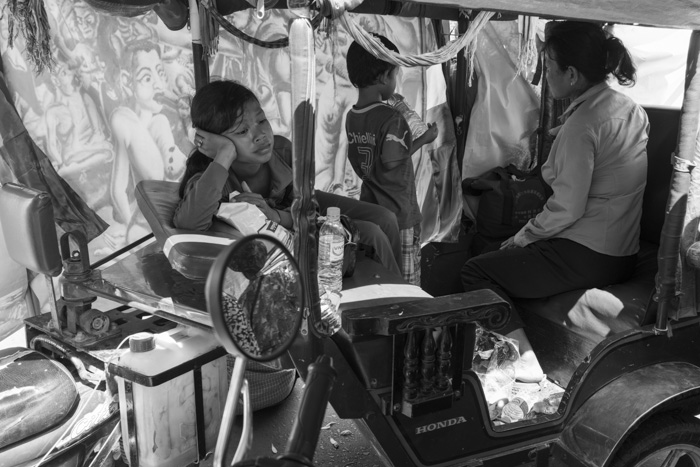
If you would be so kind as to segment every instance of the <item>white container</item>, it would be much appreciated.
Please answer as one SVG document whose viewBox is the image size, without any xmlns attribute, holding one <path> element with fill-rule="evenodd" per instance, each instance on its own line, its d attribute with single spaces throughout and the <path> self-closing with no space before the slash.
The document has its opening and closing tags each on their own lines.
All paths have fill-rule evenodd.
<svg viewBox="0 0 700 467">
<path fill-rule="evenodd" d="M 140 333 L 130 337 L 130 349 L 121 355 L 116 364 L 119 368 L 116 377 L 119 393 L 122 434 L 124 440 L 136 439 L 139 466 L 148 467 L 184 466 L 199 460 L 197 437 L 197 417 L 195 401 L 195 384 L 192 360 L 218 348 L 218 343 L 211 335 L 193 328 L 178 327 L 160 334 Z M 226 359 L 225 355 L 201 366 L 204 432 L 206 451 L 211 452 L 215 447 L 228 388 L 227 379 Z M 131 464 L 132 444 L 124 443 L 125 453 Z M 168 381 L 153 385 L 164 379 Z"/>
</svg>

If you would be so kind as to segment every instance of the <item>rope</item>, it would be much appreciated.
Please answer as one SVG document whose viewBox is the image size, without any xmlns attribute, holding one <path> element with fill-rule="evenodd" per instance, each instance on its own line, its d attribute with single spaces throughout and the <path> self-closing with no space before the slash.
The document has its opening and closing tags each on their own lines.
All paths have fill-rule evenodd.
<svg viewBox="0 0 700 467">
<path fill-rule="evenodd" d="M 198 10 L 199 18 L 199 35 L 204 57 L 210 57 L 216 54 L 218 47 L 218 30 L 219 26 L 211 12 L 217 12 L 216 0 L 202 0 L 199 4 Z M 195 36 L 193 30 L 193 41 Z"/>
<path fill-rule="evenodd" d="M 357 43 L 378 58 L 397 66 L 405 66 L 409 67 L 420 66 L 429 66 L 442 63 L 453 58 L 463 49 L 474 50 L 476 36 L 495 13 L 483 11 L 478 13 L 474 20 L 470 24 L 468 30 L 460 37 L 446 44 L 438 50 L 418 55 L 404 55 L 398 54 L 384 47 L 382 43 L 362 28 L 347 14 L 339 14 L 339 20 Z"/>
<path fill-rule="evenodd" d="M 249 35 L 237 28 L 232 24 L 222 15 L 218 12 L 215 5 L 210 4 L 215 0 L 203 0 L 200 4 L 209 16 L 225 30 L 236 37 L 252 44 L 267 48 L 283 48 L 289 46 L 289 39 L 288 37 L 270 41 L 266 41 L 258 39 Z M 322 15 L 317 15 L 311 20 L 311 24 L 314 29 L 318 27 L 322 19 Z M 216 52 L 215 47 L 208 47 L 209 56 Z M 208 22 L 202 21 L 203 26 Z M 204 44 L 204 31 L 202 40 Z M 208 37 L 213 37 L 210 33 Z"/>
<path fill-rule="evenodd" d="M 518 17 L 519 49 L 518 61 L 516 75 L 519 74 L 526 78 L 530 67 L 535 63 L 538 57 L 538 53 L 536 43 L 536 37 L 537 33 L 536 22 L 537 18 L 522 15 Z"/>
<path fill-rule="evenodd" d="M 17 35 L 21 31 L 25 39 L 25 53 L 33 64 L 37 74 L 41 74 L 45 69 L 52 71 L 55 64 L 55 60 L 50 47 L 51 40 L 48 16 L 42 0 L 11 0 L 0 10 L 0 17 L 4 12 L 5 8 L 9 8 L 7 46 L 12 48 Z"/>
</svg>

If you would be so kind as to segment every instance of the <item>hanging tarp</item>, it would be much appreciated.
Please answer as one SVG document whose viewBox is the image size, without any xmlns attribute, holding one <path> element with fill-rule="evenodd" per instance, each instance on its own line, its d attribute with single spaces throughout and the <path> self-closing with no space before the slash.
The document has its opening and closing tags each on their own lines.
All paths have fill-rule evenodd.
<svg viewBox="0 0 700 467">
<path fill-rule="evenodd" d="M 694 29 L 700 29 L 700 0 L 534 0 L 420 0 L 416 2 L 409 0 L 400 0 L 406 3 L 420 3 L 459 7 L 466 9 L 513 12 L 537 16 L 541 16 L 600 21 L 668 27 Z"/>
<path fill-rule="evenodd" d="M 10 90 L 5 86 L 4 75 L 0 72 L 0 156 L 18 182 L 29 187 L 49 193 L 54 201 L 54 216 L 59 227 L 64 231 L 78 231 L 91 241 L 106 229 L 107 225 L 66 182 L 57 173 L 52 163 L 43 151 L 38 147 L 30 136 L 14 106 L 12 101 L 8 100 Z"/>
<path fill-rule="evenodd" d="M 513 164 L 523 170 L 530 169 L 534 161 L 530 146 L 530 138 L 537 127 L 540 107 L 539 98 L 534 89 L 524 77 L 516 72 L 517 64 L 518 31 L 516 22 L 495 22 L 487 25 L 479 36 L 475 56 L 476 73 L 479 77 L 476 101 L 472 109 L 461 173 L 462 178 L 475 177 L 495 167 Z M 479 198 L 475 196 L 465 196 L 464 210 L 468 217 L 474 219 Z"/>
</svg>

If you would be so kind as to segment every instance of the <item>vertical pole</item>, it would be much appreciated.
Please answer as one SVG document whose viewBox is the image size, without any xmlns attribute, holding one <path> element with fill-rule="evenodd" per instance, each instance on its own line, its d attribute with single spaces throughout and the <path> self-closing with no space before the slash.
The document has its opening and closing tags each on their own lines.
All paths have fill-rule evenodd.
<svg viewBox="0 0 700 467">
<path fill-rule="evenodd" d="M 314 193 L 315 177 L 315 122 L 316 88 L 314 40 L 310 8 L 311 0 L 288 0 L 288 8 L 293 17 L 289 24 L 289 44 L 291 68 L 292 150 L 292 161 L 294 196 L 291 210 L 296 234 L 295 241 L 295 255 L 303 278 L 307 308 L 305 314 L 307 326 L 301 330 L 305 341 L 302 351 L 303 358 L 296 357 L 295 362 L 305 362 L 305 366 L 314 361 L 322 352 L 322 343 L 319 338 L 330 335 L 327 329 L 323 329 L 324 323 L 321 319 L 317 272 L 316 218 L 317 204 Z M 304 377 L 306 368 L 298 368 Z"/>
<path fill-rule="evenodd" d="M 682 279 L 680 285 L 676 285 L 676 294 L 679 298 L 678 310 L 673 318 L 678 318 L 695 315 L 699 301 L 700 291 L 697 286 L 698 278 L 698 270 L 696 264 L 698 248 L 695 244 L 700 237 L 700 171 L 695 169 L 700 165 L 700 154 L 695 150 L 693 156 L 687 198 L 687 204 L 680 241 L 680 271 L 679 275 Z M 690 82 L 697 72 L 700 50 L 700 32 L 691 36 L 688 53 L 688 60 L 686 70 L 686 88 L 688 93 L 696 93 L 693 99 L 696 106 L 692 115 L 683 116 L 680 123 L 679 134 L 679 151 L 682 146 L 687 151 L 694 147 L 700 147 L 698 128 L 700 107 L 698 89 L 690 86 Z"/>
<path fill-rule="evenodd" d="M 465 56 L 466 49 L 457 54 L 456 83 L 455 81 L 453 115 L 455 123 L 458 168 L 462 171 L 465 147 L 471 109 L 473 105 L 474 99 L 469 99 L 470 94 L 476 94 L 476 86 L 474 82 L 470 87 L 468 81 L 468 76 L 471 72 Z M 469 24 L 469 19 L 460 15 L 458 22 L 458 32 L 460 36 L 467 31 Z"/>
<path fill-rule="evenodd" d="M 700 76 L 697 72 L 700 50 L 700 31 L 693 31 L 690 41 L 686 72 L 685 92 L 682 108 L 678 142 L 666 210 L 666 214 L 661 234 L 658 258 L 657 292 L 658 304 L 655 332 L 659 334 L 669 332 L 668 323 L 669 312 L 676 304 L 676 281 L 680 255 L 685 255 L 685 251 L 681 252 L 681 237 L 683 233 L 690 179 L 690 170 L 694 162 L 695 147 L 698 133 L 698 115 L 700 108 Z"/>
<path fill-rule="evenodd" d="M 435 385 L 438 390 L 442 391 L 446 390 L 449 384 L 451 377 L 452 340 L 451 334 L 449 326 L 442 326 L 440 337 L 438 344 L 437 356 L 437 376 Z"/>
<path fill-rule="evenodd" d="M 421 395 L 430 395 L 433 391 L 435 381 L 436 359 L 435 355 L 436 345 L 433 335 L 433 328 L 428 328 L 424 330 L 423 339 L 421 343 L 420 372 L 421 376 L 420 391 Z"/>
<path fill-rule="evenodd" d="M 404 347 L 403 380 L 402 401 L 411 401 L 417 397 L 418 393 L 418 374 L 419 361 L 418 357 L 420 352 L 416 334 L 419 332 L 414 330 L 407 333 Z"/>
<path fill-rule="evenodd" d="M 190 25 L 192 41 L 193 65 L 195 84 L 196 91 L 209 82 L 209 69 L 208 58 L 204 52 L 201 40 L 201 29 L 198 0 L 189 0 Z"/>
<path fill-rule="evenodd" d="M 62 334 L 62 324 L 58 312 L 58 308 L 56 298 L 55 290 L 52 278 L 48 275 L 42 274 L 44 278 L 46 288 L 49 293 L 49 302 L 50 312 L 52 320 L 53 325 L 56 331 L 60 334 Z"/>
<path fill-rule="evenodd" d="M 247 359 L 243 356 L 236 356 L 233 369 L 228 393 L 222 417 L 220 430 L 218 434 L 213 461 L 213 467 L 223 467 L 235 419 L 236 409 L 245 378 L 245 372 L 247 365 Z M 245 440 L 241 438 L 236 452 L 238 452 L 240 445 L 245 444 Z"/>
</svg>

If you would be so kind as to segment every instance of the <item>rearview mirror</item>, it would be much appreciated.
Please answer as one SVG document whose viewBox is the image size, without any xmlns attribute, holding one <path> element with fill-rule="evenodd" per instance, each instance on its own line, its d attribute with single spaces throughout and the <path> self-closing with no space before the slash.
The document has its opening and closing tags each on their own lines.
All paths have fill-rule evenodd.
<svg viewBox="0 0 700 467">
<path fill-rule="evenodd" d="M 287 248 L 277 238 L 258 234 L 245 237 L 226 247 L 219 255 L 211 267 L 206 283 L 206 301 L 216 336 L 227 352 L 236 356 L 214 455 L 213 467 L 222 467 L 240 395 L 243 399 L 243 427 L 239 443 L 233 458 L 233 464 L 243 459 L 252 441 L 252 407 L 248 385 L 245 379 L 245 370 L 248 359 L 264 362 L 274 360 L 290 347 L 300 328 L 304 305 L 302 277 L 297 263 Z"/>
<path fill-rule="evenodd" d="M 217 258 L 208 276 L 206 287 L 207 304 L 217 338 L 230 354 L 258 361 L 267 361 L 275 359 L 288 349 L 296 336 L 300 326 L 304 305 L 302 279 L 297 263 L 287 248 L 277 238 L 261 235 L 250 235 L 229 245 Z"/>
</svg>

